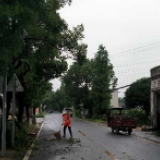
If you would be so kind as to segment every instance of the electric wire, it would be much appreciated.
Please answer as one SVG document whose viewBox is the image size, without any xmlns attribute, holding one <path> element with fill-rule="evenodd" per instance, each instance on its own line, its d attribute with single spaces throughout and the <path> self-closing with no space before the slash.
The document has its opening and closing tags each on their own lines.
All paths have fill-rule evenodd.
<svg viewBox="0 0 160 160">
<path fill-rule="evenodd" d="M 152 44 L 139 47 L 131 49 L 130 49 L 123 51 L 111 54 L 109 55 L 111 56 L 115 56 L 116 54 L 116 56 L 120 54 L 121 56 L 123 52 L 123 54 L 124 54 L 128 53 L 126 54 L 131 53 L 145 51 L 152 49 L 153 49 L 157 46 L 160 47 L 160 41 L 158 42 L 152 43 Z"/>
<path fill-rule="evenodd" d="M 160 60 L 154 60 L 152 61 L 147 61 L 139 62 L 130 64 L 120 65 L 116 65 L 115 63 L 114 67 L 126 67 L 131 66 L 144 65 L 148 64 L 153 63 L 159 62 L 160 65 Z"/>
</svg>

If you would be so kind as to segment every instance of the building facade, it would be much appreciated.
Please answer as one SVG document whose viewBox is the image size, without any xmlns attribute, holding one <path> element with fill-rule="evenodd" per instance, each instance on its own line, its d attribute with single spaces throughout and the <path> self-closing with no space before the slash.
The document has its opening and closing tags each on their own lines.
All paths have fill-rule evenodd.
<svg viewBox="0 0 160 160">
<path fill-rule="evenodd" d="M 118 100 L 118 90 L 116 90 L 112 92 L 111 106 L 114 108 L 115 108 L 119 107 Z"/>
<path fill-rule="evenodd" d="M 153 127 L 157 129 L 160 129 L 160 66 L 158 66 L 151 69 L 151 116 L 153 124 Z"/>
</svg>

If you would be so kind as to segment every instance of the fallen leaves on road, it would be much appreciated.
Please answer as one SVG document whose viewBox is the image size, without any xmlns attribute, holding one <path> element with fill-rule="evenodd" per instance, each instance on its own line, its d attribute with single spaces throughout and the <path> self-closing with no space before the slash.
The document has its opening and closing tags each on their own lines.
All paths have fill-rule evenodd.
<svg viewBox="0 0 160 160">
<path fill-rule="evenodd" d="M 84 133 L 79 130 L 80 131 L 78 131 L 81 135 L 86 136 Z"/>
<path fill-rule="evenodd" d="M 114 160 L 119 160 L 117 158 L 108 151 L 105 151 L 106 154 Z"/>
</svg>

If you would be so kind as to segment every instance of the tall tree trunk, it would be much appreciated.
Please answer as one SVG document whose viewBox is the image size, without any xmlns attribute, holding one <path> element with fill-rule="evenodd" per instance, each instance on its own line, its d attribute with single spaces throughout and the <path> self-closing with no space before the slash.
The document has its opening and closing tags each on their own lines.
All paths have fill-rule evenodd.
<svg viewBox="0 0 160 160">
<path fill-rule="evenodd" d="M 2 107 L 3 103 L 3 99 L 0 95 L 0 109 L 4 108 Z"/>
<path fill-rule="evenodd" d="M 18 114 L 18 122 L 21 123 L 22 123 L 23 114 L 24 110 L 24 93 L 20 92 L 22 93 L 18 93 L 17 97 L 18 101 L 18 109 L 19 107 Z"/>
<path fill-rule="evenodd" d="M 34 124 L 36 124 L 36 109 L 37 108 L 33 107 L 33 111 L 32 122 Z"/>
<path fill-rule="evenodd" d="M 42 112 L 44 112 L 45 111 L 44 106 L 44 104 L 42 104 Z"/>
<path fill-rule="evenodd" d="M 39 114 L 42 115 L 42 104 L 40 104 L 39 109 Z"/>
<path fill-rule="evenodd" d="M 27 122 L 28 124 L 30 121 L 30 117 L 29 108 L 29 104 L 26 105 L 26 110 Z"/>
<path fill-rule="evenodd" d="M 10 108 L 11 108 L 11 104 L 12 96 L 12 92 L 7 92 L 7 113 L 6 120 L 8 120 Z"/>
</svg>

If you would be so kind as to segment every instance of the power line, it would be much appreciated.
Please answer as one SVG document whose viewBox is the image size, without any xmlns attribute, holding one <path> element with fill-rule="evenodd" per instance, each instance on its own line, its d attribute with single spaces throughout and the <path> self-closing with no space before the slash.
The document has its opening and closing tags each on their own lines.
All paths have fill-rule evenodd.
<svg viewBox="0 0 160 160">
<path fill-rule="evenodd" d="M 140 68 L 133 68 L 126 70 L 114 70 L 115 74 L 128 73 L 132 73 L 139 72 L 137 73 L 141 72 L 145 72 L 143 71 L 150 72 L 150 70 L 154 67 L 144 67 Z"/>
<path fill-rule="evenodd" d="M 115 73 L 125 73 L 132 72 L 133 73 L 139 71 L 137 72 L 142 71 L 150 71 L 150 67 L 145 67 L 147 68 L 134 68 L 127 70 L 116 70 Z"/>
<path fill-rule="evenodd" d="M 131 66 L 140 65 L 144 65 L 157 62 L 160 62 L 160 60 L 157 60 L 153 61 L 139 62 L 130 64 L 120 65 L 114 65 L 114 67 L 122 67 Z"/>
<path fill-rule="evenodd" d="M 128 85 L 127 85 L 120 87 L 113 89 L 116 90 L 117 90 L 125 88 L 131 86 L 132 84 Z"/>
<path fill-rule="evenodd" d="M 131 73 L 133 72 L 127 73 L 129 72 L 126 73 L 124 73 L 120 74 L 122 73 L 117 73 L 117 75 L 127 75 L 134 74 L 138 74 L 149 73 L 149 71 L 147 72 L 137 72 Z"/>
<path fill-rule="evenodd" d="M 126 53 L 124 54 L 131 52 L 141 51 L 145 51 L 149 49 L 153 49 L 158 45 L 160 45 L 160 42 L 155 42 L 157 43 L 152 43 L 152 44 L 139 47 L 131 49 L 130 49 L 123 51 L 111 54 L 109 55 L 112 56 L 119 54 Z M 152 47 L 154 48 L 149 48 Z"/>
<path fill-rule="evenodd" d="M 123 74 L 128 73 L 132 73 L 130 74 L 135 73 L 139 72 L 138 73 L 140 72 L 141 74 L 141 71 L 145 71 L 150 72 L 150 70 L 156 65 L 148 65 L 150 66 L 145 66 L 130 68 L 128 69 L 128 67 L 126 67 L 127 69 L 122 69 L 124 68 L 118 69 L 114 69 L 114 70 L 116 74 L 120 74 L 123 73 L 121 74 L 125 73 Z"/>
<path fill-rule="evenodd" d="M 133 85 L 136 83 L 137 84 L 142 82 L 137 82 L 133 83 L 135 82 L 132 83 L 128 85 L 123 86 L 113 89 L 116 90 L 122 89 Z M 143 82 L 148 81 L 148 79 L 144 79 Z"/>
</svg>

